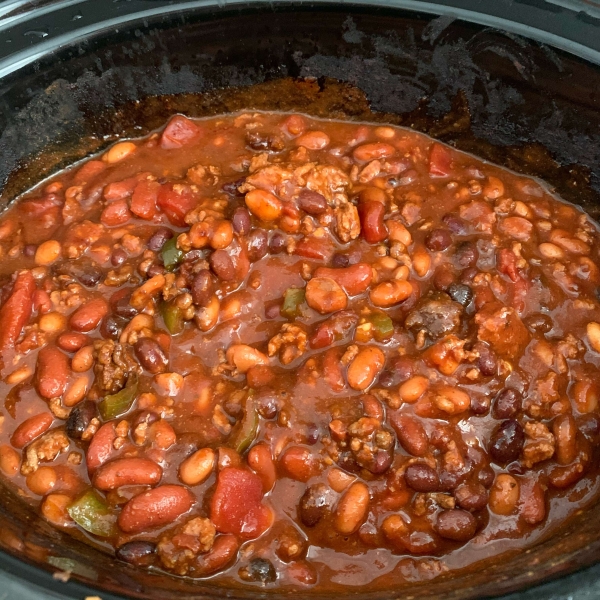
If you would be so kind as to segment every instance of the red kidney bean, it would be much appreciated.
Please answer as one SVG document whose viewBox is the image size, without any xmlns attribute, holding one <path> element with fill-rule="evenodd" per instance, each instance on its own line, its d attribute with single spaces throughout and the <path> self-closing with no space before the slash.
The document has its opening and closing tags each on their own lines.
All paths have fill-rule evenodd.
<svg viewBox="0 0 600 600">
<path fill-rule="evenodd" d="M 53 416 L 49 413 L 42 413 L 30 417 L 21 423 L 15 430 L 11 438 L 11 443 L 14 447 L 19 449 L 23 448 L 35 439 L 47 431 L 51 426 L 53 422 Z"/>
<path fill-rule="evenodd" d="M 67 420 L 65 428 L 67 435 L 72 439 L 77 440 L 81 439 L 82 435 L 89 425 L 92 419 L 97 417 L 97 406 L 95 402 L 88 400 L 84 400 L 76 405 L 71 411 Z"/>
<path fill-rule="evenodd" d="M 271 384 L 275 378 L 275 374 L 272 368 L 267 365 L 256 365 L 251 367 L 246 374 L 247 382 L 250 388 L 256 389 Z"/>
<path fill-rule="evenodd" d="M 521 408 L 521 404 L 522 400 L 521 395 L 517 390 L 510 388 L 505 388 L 497 394 L 492 407 L 492 414 L 494 418 L 503 420 L 514 417 Z"/>
<path fill-rule="evenodd" d="M 348 301 L 346 294 L 339 284 L 331 278 L 319 277 L 315 277 L 309 281 L 306 287 L 306 301 L 309 306 L 322 314 L 332 313 L 346 308 Z"/>
<path fill-rule="evenodd" d="M 408 466 L 405 472 L 405 480 L 408 486 L 418 492 L 426 492 L 424 493 L 439 491 L 440 487 L 440 480 L 436 471 L 428 465 L 423 463 L 416 463 Z"/>
<path fill-rule="evenodd" d="M 453 509 L 440 512 L 437 518 L 436 525 L 436 529 L 439 535 L 443 537 L 454 541 L 465 542 L 472 538 L 475 534 L 477 526 L 476 520 L 470 512 L 457 509 Z"/>
<path fill-rule="evenodd" d="M 337 253 L 333 255 L 331 263 L 333 268 L 344 268 L 350 265 L 350 258 L 347 254 L 341 253 Z"/>
<path fill-rule="evenodd" d="M 525 439 L 525 435 L 522 427 L 519 422 L 513 419 L 509 419 L 505 421 L 492 433 L 488 450 L 493 459 L 500 464 L 504 464 L 514 461 L 518 459 L 522 451 Z"/>
<path fill-rule="evenodd" d="M 113 451 L 113 443 L 116 438 L 115 423 L 111 422 L 103 424 L 94 435 L 91 441 L 86 454 L 86 461 L 89 473 L 91 474 L 109 459 Z"/>
<path fill-rule="evenodd" d="M 217 536 L 210 551 L 203 556 L 198 569 L 198 573 L 203 576 L 212 574 L 224 568 L 227 564 L 233 560 L 239 548 L 239 543 L 235 536 L 231 534 Z"/>
<path fill-rule="evenodd" d="M 102 298 L 95 298 L 84 304 L 73 313 L 70 318 L 70 325 L 73 330 L 80 332 L 89 332 L 96 328 L 107 314 L 109 308 L 107 302 Z"/>
<path fill-rule="evenodd" d="M 482 509 L 487 505 L 488 499 L 488 493 L 485 487 L 480 483 L 466 483 L 457 487 L 454 492 L 454 496 L 459 507 L 465 510 L 472 511 L 477 511 Z"/>
<path fill-rule="evenodd" d="M 254 229 L 249 235 L 247 239 L 248 257 L 251 262 L 256 262 L 265 256 L 270 246 L 273 253 L 273 249 L 268 240 L 267 233 L 262 229 Z M 284 245 L 280 248 L 283 250 L 285 245 L 285 237 L 279 234 L 275 234 L 271 241 L 275 239 L 276 235 L 279 235 L 281 240 L 282 240 Z"/>
<path fill-rule="evenodd" d="M 136 566 L 147 566 L 151 565 L 154 559 L 156 550 L 156 544 L 142 540 L 133 540 L 135 541 L 128 542 L 117 548 L 115 554 L 118 559 Z"/>
<path fill-rule="evenodd" d="M 371 266 L 365 263 L 358 263 L 351 266 L 336 269 L 324 267 L 317 268 L 314 273 L 314 277 L 324 277 L 331 278 L 343 288 L 345 292 L 351 296 L 357 295 L 366 291 L 372 281 L 373 271 Z"/>
<path fill-rule="evenodd" d="M 165 372 L 168 365 L 168 360 L 159 344 L 154 339 L 146 337 L 141 337 L 134 345 L 134 352 L 142 367 L 153 374 L 161 373 Z"/>
<path fill-rule="evenodd" d="M 287 449 L 282 455 L 280 459 L 281 466 L 288 476 L 298 481 L 305 482 L 318 473 L 318 464 L 316 459 L 308 449 L 298 446 L 294 446 Z"/>
<path fill-rule="evenodd" d="M 173 231 L 165 227 L 158 227 L 152 235 L 149 240 L 147 244 L 147 248 L 155 252 L 159 252 L 167 241 L 172 238 L 174 234 Z"/>
<path fill-rule="evenodd" d="M 521 482 L 519 500 L 519 512 L 521 516 L 528 524 L 533 525 L 544 520 L 546 514 L 545 493 L 542 487 L 538 482 L 528 479 Z"/>
<path fill-rule="evenodd" d="M 53 346 L 46 346 L 39 351 L 37 362 L 37 387 L 38 391 L 42 397 L 48 399 L 60 396 L 64 393 L 68 385 L 69 365 L 67 356 L 57 348 Z"/>
<path fill-rule="evenodd" d="M 449 231 L 445 229 L 436 228 L 428 233 L 425 238 L 425 244 L 428 249 L 432 251 L 445 251 L 452 243 L 452 237 Z"/>
<path fill-rule="evenodd" d="M 541 333 L 544 334 L 549 332 L 554 326 L 551 318 L 547 315 L 540 313 L 534 313 L 523 319 L 524 324 L 533 332 Z"/>
<path fill-rule="evenodd" d="M 432 281 L 436 289 L 442 291 L 446 291 L 454 283 L 455 279 L 455 274 L 450 264 L 445 263 L 437 267 L 433 275 Z"/>
<path fill-rule="evenodd" d="M 124 532 L 132 534 L 139 533 L 173 523 L 179 517 L 190 510 L 195 502 L 195 497 L 186 487 L 168 484 L 150 490 L 134 497 L 123 507 L 118 519 L 119 526 Z"/>
<path fill-rule="evenodd" d="M 403 414 L 392 414 L 390 418 L 391 424 L 396 432 L 400 444 L 409 454 L 419 457 L 424 456 L 428 450 L 428 438 L 424 427 L 418 419 L 409 415 Z"/>
<path fill-rule="evenodd" d="M 222 281 L 232 281 L 236 279 L 235 267 L 231 257 L 225 249 L 218 249 L 213 252 L 210 258 L 210 264 L 213 271 Z"/>
<path fill-rule="evenodd" d="M 305 189 L 298 195 L 298 207 L 302 210 L 311 215 L 319 215 L 327 210 L 327 202 L 324 196 L 320 193 Z"/>
<path fill-rule="evenodd" d="M 145 458 L 131 457 L 117 459 L 103 464 L 96 470 L 93 480 L 94 487 L 100 490 L 105 491 L 113 490 L 126 485 L 154 485 L 158 483 L 162 476 L 162 468 L 152 460 Z"/>
<path fill-rule="evenodd" d="M 241 235 L 246 235 L 250 232 L 251 226 L 251 219 L 249 211 L 244 207 L 238 206 L 234 211 L 231 218 L 233 228 L 235 232 Z"/>
<path fill-rule="evenodd" d="M 379 243 L 385 240 L 389 234 L 384 223 L 385 210 L 385 205 L 376 201 L 368 201 L 362 202 L 358 205 L 358 211 L 361 224 L 361 230 L 364 238 L 368 243 L 373 244 Z"/>
<path fill-rule="evenodd" d="M 100 326 L 100 333 L 103 338 L 117 340 L 120 336 L 122 329 L 121 323 L 118 318 L 111 315 L 108 315 L 102 322 Z"/>
<path fill-rule="evenodd" d="M 88 341 L 88 337 L 81 333 L 71 332 L 66 332 L 61 334 L 60 334 L 56 341 L 58 347 L 65 351 L 70 352 L 74 352 L 78 350 L 85 345 Z"/>
<path fill-rule="evenodd" d="M 460 217 L 451 213 L 448 213 L 442 217 L 442 221 L 451 232 L 457 235 L 464 235 L 468 233 L 468 225 L 466 221 Z"/>
</svg>

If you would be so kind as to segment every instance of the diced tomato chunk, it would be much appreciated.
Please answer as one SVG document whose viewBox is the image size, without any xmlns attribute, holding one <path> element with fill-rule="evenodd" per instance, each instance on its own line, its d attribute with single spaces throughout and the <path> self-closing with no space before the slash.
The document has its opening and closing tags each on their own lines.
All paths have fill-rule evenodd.
<svg viewBox="0 0 600 600">
<path fill-rule="evenodd" d="M 126 200 L 118 200 L 107 205 L 102 212 L 100 219 L 103 224 L 109 226 L 109 227 L 121 225 L 127 222 L 131 219 L 132 215 Z"/>
<path fill-rule="evenodd" d="M 132 194 L 138 182 L 137 177 L 131 177 L 124 180 L 110 183 L 104 188 L 103 195 L 106 200 L 110 202 L 127 198 Z"/>
<path fill-rule="evenodd" d="M 13 347 L 21 334 L 23 328 L 28 322 L 32 313 L 33 295 L 36 288 L 34 279 L 30 271 L 23 271 L 18 274 L 13 287 L 12 293 L 0 309 L 0 352 Z"/>
<path fill-rule="evenodd" d="M 497 265 L 499 271 L 509 276 L 512 282 L 516 282 L 519 278 L 519 274 L 516 265 L 516 256 L 511 250 L 504 248 L 499 250 L 497 257 Z"/>
<path fill-rule="evenodd" d="M 197 125 L 182 115 L 176 115 L 170 120 L 162 134 L 160 143 L 162 148 L 167 149 L 175 149 L 192 142 L 199 136 L 200 131 Z"/>
<path fill-rule="evenodd" d="M 152 220 L 157 212 L 157 199 L 160 188 L 160 184 L 155 181 L 146 181 L 138 182 L 133 192 L 130 206 L 131 212 L 140 218 L 147 220 Z"/>
<path fill-rule="evenodd" d="M 451 171 L 451 153 L 449 149 L 442 145 L 434 142 L 430 152 L 429 171 L 430 175 L 439 176 L 448 176 Z"/>
<path fill-rule="evenodd" d="M 197 203 L 197 199 L 190 187 L 184 184 L 176 183 L 168 183 L 161 186 L 157 196 L 157 203 L 160 209 L 165 213 L 172 224 L 181 227 L 185 226 L 184 216 L 195 207 Z"/>
<path fill-rule="evenodd" d="M 234 534 L 246 539 L 256 538 L 264 532 L 270 525 L 272 521 L 272 515 L 270 510 L 262 504 L 263 490 L 262 482 L 259 476 L 247 470 L 233 467 L 227 467 L 218 474 L 217 486 L 211 502 L 211 519 L 219 532 Z"/>
</svg>

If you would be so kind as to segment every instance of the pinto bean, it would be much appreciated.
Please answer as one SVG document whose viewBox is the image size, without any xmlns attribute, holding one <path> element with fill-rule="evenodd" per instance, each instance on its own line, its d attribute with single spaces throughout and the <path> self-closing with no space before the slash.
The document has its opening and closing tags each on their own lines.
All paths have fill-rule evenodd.
<svg viewBox="0 0 600 600">
<path fill-rule="evenodd" d="M 589 322 L 587 326 L 586 330 L 589 343 L 591 347 L 595 352 L 600 353 L 600 324 L 596 322 Z"/>
<path fill-rule="evenodd" d="M 412 243 L 412 238 L 411 234 L 405 226 L 400 222 L 396 220 L 388 220 L 384 221 L 389 233 L 389 238 L 390 242 L 397 242 L 401 243 L 408 248 Z"/>
<path fill-rule="evenodd" d="M 266 493 L 272 489 L 277 478 L 276 468 L 272 456 L 270 448 L 263 442 L 252 447 L 249 452 L 247 460 L 249 465 L 259 476 L 263 484 L 263 491 Z"/>
<path fill-rule="evenodd" d="M 94 348 L 90 345 L 81 348 L 76 352 L 71 361 L 71 367 L 74 372 L 79 373 L 88 371 L 92 367 L 94 359 L 93 358 L 93 354 Z"/>
<path fill-rule="evenodd" d="M 87 376 L 82 376 L 75 379 L 66 391 L 63 398 L 63 404 L 67 407 L 72 407 L 82 401 L 88 391 L 89 381 Z"/>
<path fill-rule="evenodd" d="M 408 281 L 393 279 L 395 280 L 380 283 L 373 288 L 369 295 L 371 301 L 375 306 L 384 308 L 393 306 L 408 299 L 413 292 L 413 287 Z"/>
<path fill-rule="evenodd" d="M 40 512 L 50 523 L 58 527 L 66 527 L 72 524 L 72 520 L 68 514 L 67 507 L 71 504 L 73 500 L 69 495 L 60 493 L 55 493 L 51 494 L 48 494 L 43 500 L 40 506 Z"/>
<path fill-rule="evenodd" d="M 362 391 L 371 386 L 383 368 L 385 361 L 385 355 L 380 349 L 374 346 L 369 346 L 361 348 L 348 367 L 347 374 L 348 385 L 356 390 Z"/>
<path fill-rule="evenodd" d="M 18 452 L 6 444 L 0 445 L 0 471 L 8 477 L 13 477 L 18 473 L 20 461 L 20 456 Z"/>
<path fill-rule="evenodd" d="M 436 389 L 433 395 L 433 403 L 441 410 L 450 414 L 458 414 L 470 408 L 471 402 L 469 395 L 462 390 L 446 385 L 442 385 Z"/>
<path fill-rule="evenodd" d="M 363 293 L 367 290 L 371 282 L 373 275 L 373 271 L 371 266 L 365 263 L 359 263 L 343 268 L 334 268 L 320 267 L 315 270 L 314 275 L 316 277 L 330 278 L 340 285 L 348 295 L 353 296 Z"/>
<path fill-rule="evenodd" d="M 210 246 L 214 249 L 222 249 L 228 247 L 233 240 L 233 227 L 230 221 L 222 220 L 216 224 L 210 240 Z"/>
<path fill-rule="evenodd" d="M 571 237 L 568 232 L 560 229 L 554 229 L 550 235 L 550 241 L 560 247 L 567 252 L 578 255 L 586 255 L 590 253 L 590 246 L 585 242 L 576 238 Z"/>
<path fill-rule="evenodd" d="M 263 221 L 274 221 L 281 216 L 283 208 L 282 202 L 273 194 L 264 190 L 256 189 L 247 193 L 245 197 L 245 202 L 250 212 Z"/>
<path fill-rule="evenodd" d="M 53 490 L 56 485 L 58 480 L 58 476 L 55 468 L 50 466 L 40 466 L 37 470 L 26 477 L 26 484 L 30 491 L 39 496 L 44 496 Z"/>
<path fill-rule="evenodd" d="M 501 515 L 509 515 L 515 510 L 519 498 L 520 486 L 516 479 L 510 475 L 506 474 L 498 474 L 490 491 L 489 504 L 490 509 L 495 513 Z"/>
<path fill-rule="evenodd" d="M 391 414 L 391 424 L 397 434 L 399 443 L 409 454 L 419 457 L 424 456 L 428 450 L 428 438 L 424 427 L 420 421 L 416 418 L 406 414 Z"/>
<path fill-rule="evenodd" d="M 369 489 L 367 485 L 361 482 L 354 482 L 347 490 L 339 502 L 335 512 L 334 521 L 334 526 L 337 531 L 343 534 L 348 535 L 357 530 L 366 517 L 370 498 Z"/>
<path fill-rule="evenodd" d="M 96 298 L 84 304 L 72 314 L 69 321 L 72 329 L 78 332 L 86 333 L 94 330 L 108 313 L 109 308 L 107 302 L 102 298 Z"/>
<path fill-rule="evenodd" d="M 303 146 L 310 150 L 319 150 L 327 147 L 330 142 L 329 136 L 323 132 L 319 131 L 310 131 L 303 134 L 296 139 L 296 145 Z"/>
<path fill-rule="evenodd" d="M 579 381 L 574 383 L 571 393 L 575 407 L 579 413 L 586 414 L 592 413 L 597 409 L 599 397 L 598 388 L 595 382 L 585 381 Z"/>
<path fill-rule="evenodd" d="M 385 240 L 388 236 L 388 232 L 384 222 L 385 210 L 385 205 L 380 202 L 374 201 L 361 202 L 358 206 L 358 211 L 361 224 L 361 229 L 364 239 L 371 244 L 376 244 Z"/>
<path fill-rule="evenodd" d="M 211 448 L 203 448 L 198 450 L 186 458 L 181 464 L 179 470 L 179 477 L 182 482 L 189 486 L 197 485 L 205 481 L 211 474 L 214 470 L 216 463 L 216 454 Z"/>
<path fill-rule="evenodd" d="M 12 445 L 16 448 L 20 449 L 24 447 L 47 431 L 51 426 L 53 422 L 53 416 L 49 413 L 41 413 L 28 418 L 22 422 L 15 430 L 10 440 Z"/>
<path fill-rule="evenodd" d="M 577 426 L 573 416 L 569 414 L 564 414 L 557 417 L 553 423 L 552 428 L 556 441 L 556 459 L 559 464 L 566 465 L 574 461 L 577 455 L 577 444 L 576 440 Z"/>
<path fill-rule="evenodd" d="M 313 454 L 306 448 L 299 446 L 292 446 L 283 453 L 280 458 L 280 462 L 283 469 L 288 476 L 298 481 L 306 482 L 312 477 L 317 474 L 319 467 L 317 460 Z"/>
<path fill-rule="evenodd" d="M 196 314 L 195 321 L 201 331 L 206 332 L 213 328 L 217 324 L 219 317 L 220 303 L 217 296 L 214 294 L 206 306 L 199 309 Z"/>
<path fill-rule="evenodd" d="M 110 164 L 114 164 L 123 160 L 137 150 L 137 146 L 132 142 L 119 142 L 113 146 L 103 155 L 103 159 Z"/>
<path fill-rule="evenodd" d="M 60 242 L 56 240 L 49 240 L 42 243 L 36 248 L 34 261 L 36 265 L 47 266 L 52 264 L 59 259 L 62 251 L 62 248 Z"/>
<path fill-rule="evenodd" d="M 431 257 L 428 252 L 421 248 L 416 248 L 413 254 L 412 259 L 412 265 L 415 272 L 419 277 L 425 277 L 429 272 L 431 265 Z"/>
<path fill-rule="evenodd" d="M 36 372 L 37 380 L 37 389 L 41 396 L 48 399 L 60 396 L 65 392 L 68 382 L 69 370 L 68 359 L 64 353 L 54 346 L 46 346 L 39 351 L 37 362 L 37 368 Z"/>
<path fill-rule="evenodd" d="M 395 155 L 396 149 L 392 145 L 380 142 L 376 142 L 374 143 L 369 143 L 361 145 L 354 149 L 353 156 L 357 161 L 366 162 L 376 159 L 385 158 Z"/>
<path fill-rule="evenodd" d="M 134 497 L 124 506 L 118 518 L 119 527 L 126 533 L 135 534 L 173 523 L 179 517 L 190 510 L 195 502 L 195 498 L 187 488 L 177 485 L 167 484 L 152 489 Z"/>
<path fill-rule="evenodd" d="M 403 383 L 398 390 L 400 399 L 404 402 L 410 403 L 415 402 L 426 392 L 429 387 L 429 381 L 426 377 L 420 376 L 414 376 Z"/>
<path fill-rule="evenodd" d="M 114 490 L 127 485 L 154 485 L 158 483 L 162 476 L 162 468 L 152 460 L 145 458 L 131 457 L 129 458 L 122 458 L 107 462 L 100 466 L 95 473 L 93 480 L 94 486 L 98 489 L 104 491 Z"/>
<path fill-rule="evenodd" d="M 307 304 L 312 308 L 322 314 L 332 313 L 346 308 L 348 301 L 346 294 L 340 285 L 333 279 L 329 277 L 315 277 L 308 282 L 305 293 Z"/>
<path fill-rule="evenodd" d="M 230 346 L 226 352 L 226 356 L 228 363 L 236 367 L 237 370 L 241 373 L 246 373 L 252 367 L 258 365 L 268 365 L 269 361 L 266 355 L 252 347 L 244 344 L 235 344 Z"/>
</svg>

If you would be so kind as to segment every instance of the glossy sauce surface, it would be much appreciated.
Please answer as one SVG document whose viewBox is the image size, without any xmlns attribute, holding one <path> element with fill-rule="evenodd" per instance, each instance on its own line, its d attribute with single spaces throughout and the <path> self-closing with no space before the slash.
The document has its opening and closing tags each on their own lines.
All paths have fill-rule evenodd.
<svg viewBox="0 0 600 600">
<path fill-rule="evenodd" d="M 578 209 L 552 196 L 540 183 L 480 161 L 407 129 L 312 119 L 301 115 L 245 113 L 191 122 L 180 115 L 150 138 L 115 144 L 100 157 L 77 165 L 26 194 L 0 219 L 0 342 L 1 364 L 0 470 L 48 521 L 111 551 L 125 562 L 189 577 L 212 577 L 240 585 L 329 589 L 344 586 L 379 588 L 431 578 L 533 543 L 597 494 L 599 322 L 598 227 Z"/>
</svg>

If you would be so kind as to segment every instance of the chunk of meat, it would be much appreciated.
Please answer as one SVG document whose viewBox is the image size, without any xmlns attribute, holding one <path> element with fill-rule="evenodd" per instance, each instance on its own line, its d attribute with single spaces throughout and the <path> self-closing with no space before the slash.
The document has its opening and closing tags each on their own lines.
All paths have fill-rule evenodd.
<svg viewBox="0 0 600 600">
<path fill-rule="evenodd" d="M 525 445 L 523 449 L 523 462 L 527 468 L 531 468 L 533 465 L 548 459 L 554 455 L 556 443 L 554 435 L 549 430 L 545 424 L 537 422 L 529 422 L 524 425 L 524 429 L 526 436 Z"/>
<path fill-rule="evenodd" d="M 360 234 L 361 228 L 357 207 L 350 203 L 345 203 L 335 209 L 335 230 L 340 240 L 345 243 L 357 238 Z"/>
<path fill-rule="evenodd" d="M 307 333 L 303 328 L 297 325 L 289 323 L 284 323 L 281 328 L 280 332 L 273 337 L 268 344 L 268 355 L 273 356 L 279 353 L 280 360 L 283 365 L 287 365 L 300 356 L 306 351 L 307 343 Z"/>
<path fill-rule="evenodd" d="M 504 306 L 499 303 L 494 302 L 485 305 L 475 316 L 475 322 L 478 326 L 478 340 L 489 343 L 497 354 L 508 359 L 514 359 L 522 353 L 531 339 L 531 335 L 513 308 Z"/>
<path fill-rule="evenodd" d="M 61 453 L 67 450 L 70 444 L 69 439 L 63 429 L 55 429 L 48 432 L 28 446 L 26 450 L 21 470 L 21 475 L 28 475 L 35 472 L 38 468 L 40 462 L 51 462 Z"/>
<path fill-rule="evenodd" d="M 197 517 L 190 520 L 183 525 L 168 533 L 161 538 L 157 546 L 157 553 L 163 565 L 167 568 L 172 570 L 179 575 L 185 575 L 194 565 L 199 555 L 207 552 L 212 548 L 216 534 L 216 529 L 213 523 L 207 518 Z"/>
<path fill-rule="evenodd" d="M 417 331 L 425 331 L 430 339 L 436 340 L 448 334 L 456 331 L 459 327 L 464 309 L 461 304 L 452 300 L 449 295 L 443 292 L 430 292 L 428 295 L 419 300 L 414 309 L 409 312 L 405 322 L 405 328 Z"/>
<path fill-rule="evenodd" d="M 116 343 L 112 340 L 98 340 L 95 346 L 95 350 L 94 354 L 96 359 L 94 369 L 96 377 L 96 382 L 102 390 L 110 394 L 118 392 L 125 384 L 129 373 L 137 370 L 141 371 L 139 365 L 131 355 L 124 345 Z"/>
</svg>

